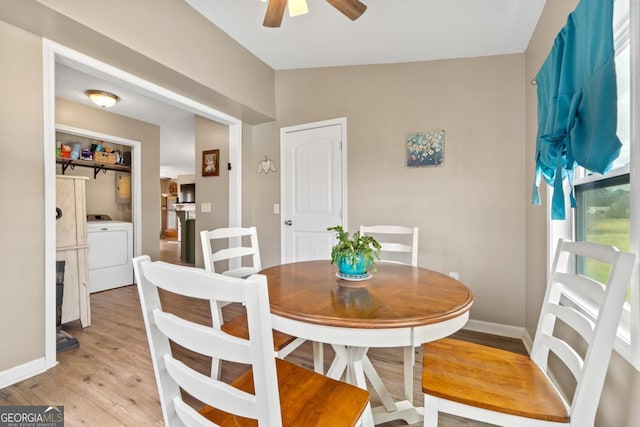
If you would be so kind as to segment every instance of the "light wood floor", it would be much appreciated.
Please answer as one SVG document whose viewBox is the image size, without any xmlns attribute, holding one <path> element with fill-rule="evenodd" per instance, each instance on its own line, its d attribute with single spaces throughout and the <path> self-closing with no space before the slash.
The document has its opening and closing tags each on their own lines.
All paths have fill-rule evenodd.
<svg viewBox="0 0 640 427">
<path fill-rule="evenodd" d="M 182 262 L 180 259 L 181 243 L 174 239 L 161 239 L 159 247 L 160 252 L 159 255 L 159 259 L 163 261 L 175 264 L 190 266 L 195 266 L 195 264 L 193 263 Z"/>
<path fill-rule="evenodd" d="M 59 364 L 45 373 L 0 390 L 0 405 L 64 405 L 66 426 L 162 426 L 163 422 L 145 331 L 135 285 L 91 294 L 92 326 L 83 330 L 77 321 L 63 327 L 80 341 L 80 348 L 58 354 Z M 369 356 L 393 395 L 398 397 L 402 396 L 402 349 L 370 349 Z M 210 319 L 208 303 L 199 304 L 162 294 L 163 305 L 169 310 L 197 320 Z M 457 337 L 525 353 L 521 341 L 461 330 Z M 306 342 L 287 359 L 303 366 L 312 368 L 311 345 Z M 182 349 L 174 348 L 179 358 L 206 374 L 209 370 L 209 360 L 195 357 Z M 441 414 L 439 427 L 478 427 L 487 425 Z M 420 356 L 418 355 L 415 371 L 415 404 L 421 404 L 420 381 Z M 234 378 L 244 368 L 223 363 L 223 378 Z M 225 316 L 235 315 L 242 309 L 236 306 L 227 306 Z M 327 366 L 331 359 L 332 350 L 325 346 Z M 382 425 L 388 427 L 407 425 L 399 421 Z M 377 396 L 372 395 L 372 402 L 376 407 Z M 190 403 L 197 406 L 193 398 Z"/>
</svg>

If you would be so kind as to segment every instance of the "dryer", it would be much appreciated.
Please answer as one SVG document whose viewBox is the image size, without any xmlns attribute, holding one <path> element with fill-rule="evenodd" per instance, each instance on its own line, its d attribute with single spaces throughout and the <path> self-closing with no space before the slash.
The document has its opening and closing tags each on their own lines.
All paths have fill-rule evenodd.
<svg viewBox="0 0 640 427">
<path fill-rule="evenodd" d="M 89 246 L 88 264 L 89 276 L 89 289 L 91 293 L 133 284 L 133 267 L 132 263 L 133 251 L 133 223 L 121 221 L 101 220 L 99 221 L 87 221 L 87 234 Z"/>
</svg>

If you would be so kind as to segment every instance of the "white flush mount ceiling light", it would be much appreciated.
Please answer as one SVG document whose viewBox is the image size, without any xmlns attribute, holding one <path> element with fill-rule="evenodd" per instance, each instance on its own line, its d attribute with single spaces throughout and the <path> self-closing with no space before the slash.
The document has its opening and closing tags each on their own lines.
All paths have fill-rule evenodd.
<svg viewBox="0 0 640 427">
<path fill-rule="evenodd" d="M 289 17 L 293 17 L 305 14 L 309 12 L 308 7 L 306 0 L 288 0 L 288 5 Z"/>
<path fill-rule="evenodd" d="M 117 95 L 107 92 L 99 90 L 86 90 L 85 93 L 91 100 L 95 104 L 103 108 L 107 108 L 113 106 L 119 101 L 119 97 Z"/>
</svg>

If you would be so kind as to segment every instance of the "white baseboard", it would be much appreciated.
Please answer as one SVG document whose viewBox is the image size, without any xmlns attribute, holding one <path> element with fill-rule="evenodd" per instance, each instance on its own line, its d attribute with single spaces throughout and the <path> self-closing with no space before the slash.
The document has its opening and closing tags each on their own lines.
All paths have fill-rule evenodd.
<svg viewBox="0 0 640 427">
<path fill-rule="evenodd" d="M 4 371 L 0 371 L 0 389 L 11 385 L 44 372 L 47 370 L 45 360 L 45 358 L 40 358 L 9 369 Z"/>
<path fill-rule="evenodd" d="M 531 354 L 532 347 L 533 343 L 533 340 L 528 331 L 525 329 L 523 338 L 522 339 L 524 345 L 528 353 Z"/>
<path fill-rule="evenodd" d="M 464 327 L 463 329 L 468 330 L 485 333 L 502 336 L 513 338 L 524 339 L 525 335 L 525 328 L 489 322 L 470 319 Z"/>
</svg>

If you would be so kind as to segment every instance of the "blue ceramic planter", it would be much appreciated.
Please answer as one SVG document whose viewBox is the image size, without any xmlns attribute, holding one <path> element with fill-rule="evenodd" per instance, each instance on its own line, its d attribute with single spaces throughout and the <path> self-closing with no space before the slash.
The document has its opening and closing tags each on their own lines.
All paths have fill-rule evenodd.
<svg viewBox="0 0 640 427">
<path fill-rule="evenodd" d="M 338 262 L 338 268 L 341 273 L 351 275 L 361 275 L 366 273 L 370 265 L 370 261 L 365 258 L 357 256 L 355 264 L 351 264 L 347 257 L 341 258 Z"/>
</svg>

